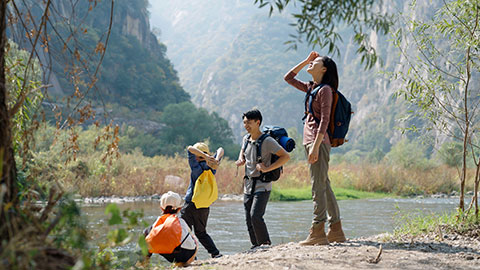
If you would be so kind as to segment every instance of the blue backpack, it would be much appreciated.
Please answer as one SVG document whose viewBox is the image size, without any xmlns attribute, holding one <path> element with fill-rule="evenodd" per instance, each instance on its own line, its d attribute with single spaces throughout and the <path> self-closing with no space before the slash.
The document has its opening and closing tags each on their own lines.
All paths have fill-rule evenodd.
<svg viewBox="0 0 480 270">
<path fill-rule="evenodd" d="M 350 103 L 338 90 L 334 91 L 332 87 L 333 93 L 333 98 L 330 118 L 329 125 L 327 131 L 330 141 L 332 147 L 337 147 L 343 144 L 348 141 L 345 138 L 348 131 L 352 112 Z M 325 84 L 321 84 L 311 91 L 307 91 L 305 98 L 305 114 L 302 120 L 304 120 L 309 112 L 313 117 L 317 124 L 321 121 L 314 115 L 312 105 L 313 101 L 315 97 L 318 92 Z"/>
</svg>

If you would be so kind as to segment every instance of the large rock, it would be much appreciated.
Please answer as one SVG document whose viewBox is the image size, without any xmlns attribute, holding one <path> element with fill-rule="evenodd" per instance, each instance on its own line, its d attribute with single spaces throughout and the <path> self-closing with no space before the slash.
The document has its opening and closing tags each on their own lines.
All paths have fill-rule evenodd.
<svg viewBox="0 0 480 270">
<path fill-rule="evenodd" d="M 173 175 L 167 175 L 164 180 L 164 188 L 168 190 L 175 189 L 173 190 L 183 189 L 187 186 L 186 185 L 185 181 L 181 177 Z"/>
</svg>

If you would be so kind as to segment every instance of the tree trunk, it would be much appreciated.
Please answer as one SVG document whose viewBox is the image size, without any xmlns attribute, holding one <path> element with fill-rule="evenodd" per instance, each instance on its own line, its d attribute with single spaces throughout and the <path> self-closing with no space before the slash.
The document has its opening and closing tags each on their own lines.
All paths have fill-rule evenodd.
<svg viewBox="0 0 480 270">
<path fill-rule="evenodd" d="M 463 156 L 462 167 L 462 171 L 460 179 L 460 192 L 459 205 L 459 209 L 463 212 L 465 211 L 464 200 L 465 184 L 466 180 L 467 166 L 467 153 L 468 127 L 468 122 L 466 125 L 466 129 L 464 137 L 463 146 Z"/>
<path fill-rule="evenodd" d="M 477 162 L 475 159 L 476 169 L 474 181 L 474 194 L 471 201 L 469 206 L 466 212 L 468 216 L 470 212 L 470 211 L 474 206 L 475 208 L 475 217 L 478 222 L 479 218 L 478 199 L 478 192 L 480 181 L 480 160 Z"/>
<path fill-rule="evenodd" d="M 5 56 L 6 34 L 6 19 L 7 1 L 1 1 L 0 4 L 0 240 L 10 239 L 14 235 L 16 228 L 18 228 L 15 214 L 17 203 L 17 184 L 16 179 L 17 174 L 12 145 L 12 137 L 10 125 L 10 118 L 7 105 L 7 93 L 5 77 Z"/>
<path fill-rule="evenodd" d="M 475 216 L 477 221 L 479 220 L 479 216 L 478 199 L 478 183 L 479 182 L 475 183 L 475 187 L 474 190 L 475 194 L 473 200 L 474 200 L 475 208 Z"/>
<path fill-rule="evenodd" d="M 478 165 L 477 168 L 477 173 L 475 178 L 474 189 L 474 195 L 472 199 L 472 203 L 474 204 L 475 208 L 475 215 L 477 222 L 479 219 L 479 215 L 478 200 L 478 196 L 480 180 L 478 172 L 479 169 L 478 168 L 480 165 Z"/>
</svg>

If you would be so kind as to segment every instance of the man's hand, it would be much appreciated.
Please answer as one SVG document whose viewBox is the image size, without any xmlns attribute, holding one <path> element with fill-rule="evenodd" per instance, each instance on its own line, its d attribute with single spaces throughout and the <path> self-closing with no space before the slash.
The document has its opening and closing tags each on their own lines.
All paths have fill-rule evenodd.
<svg viewBox="0 0 480 270">
<path fill-rule="evenodd" d="M 244 165 L 245 164 L 245 160 L 243 159 L 238 159 L 235 163 L 237 167 L 240 166 Z"/>
<path fill-rule="evenodd" d="M 312 146 L 312 147 L 308 155 L 308 163 L 311 164 L 312 164 L 318 161 L 319 152 L 319 148 L 317 147 Z"/>
<path fill-rule="evenodd" d="M 263 163 L 259 163 L 256 165 L 256 169 L 261 172 L 264 173 L 262 172 L 267 172 L 267 168 Z"/>
</svg>

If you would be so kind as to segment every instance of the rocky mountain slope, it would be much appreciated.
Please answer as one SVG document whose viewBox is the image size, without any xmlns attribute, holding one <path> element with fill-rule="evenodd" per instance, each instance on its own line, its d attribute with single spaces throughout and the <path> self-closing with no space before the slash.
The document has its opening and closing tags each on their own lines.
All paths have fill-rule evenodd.
<svg viewBox="0 0 480 270">
<path fill-rule="evenodd" d="M 151 0 L 151 22 L 154 27 L 160 28 L 160 40 L 169 46 L 167 53 L 179 72 L 180 81 L 195 103 L 211 111 L 215 111 L 228 120 L 238 141 L 244 132 L 241 122 L 241 113 L 253 107 L 259 108 L 265 116 L 265 124 L 281 125 L 287 128 L 294 127 L 301 132 L 303 109 L 303 94 L 283 82 L 283 75 L 292 67 L 307 56 L 312 48 L 300 43 L 297 50 L 287 50 L 288 46 L 284 44 L 295 29 L 288 24 L 295 22 L 290 13 L 295 7 L 291 6 L 290 11 L 268 17 L 268 10 L 260 9 L 251 3 L 236 1 L 227 2 L 218 0 L 184 2 L 180 1 L 168 2 Z M 402 138 L 402 133 L 396 127 L 408 126 L 412 123 L 398 121 L 409 108 L 400 100 L 393 97 L 398 87 L 386 74 L 399 69 L 403 65 L 398 51 L 389 40 L 391 36 L 379 36 L 372 34 L 371 40 L 381 59 L 373 69 L 365 70 L 356 52 L 357 48 L 353 42 L 353 31 L 344 25 L 337 25 L 343 40 L 339 42 L 341 56 L 333 55 L 339 69 L 340 83 L 339 89 L 352 103 L 354 113 L 349 134 L 349 143 L 336 150 L 342 152 L 368 153 L 376 151 L 385 154 Z M 385 1 L 384 9 L 391 13 L 397 13 L 410 10 L 408 1 Z M 433 6 L 442 2 L 418 1 L 416 11 L 421 16 L 431 16 Z M 303 80 L 309 80 L 308 74 L 303 70 L 298 77 Z M 313 48 L 323 54 L 327 54 L 327 49 Z"/>
</svg>

